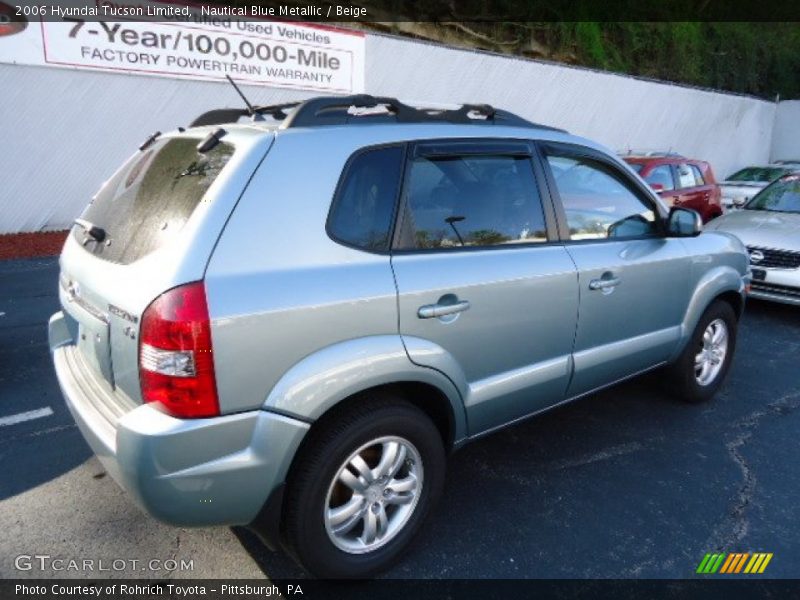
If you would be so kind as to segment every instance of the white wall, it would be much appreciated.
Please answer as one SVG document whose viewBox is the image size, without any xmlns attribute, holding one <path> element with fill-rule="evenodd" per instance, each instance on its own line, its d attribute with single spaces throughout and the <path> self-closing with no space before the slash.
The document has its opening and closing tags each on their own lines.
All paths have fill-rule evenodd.
<svg viewBox="0 0 800 600">
<path fill-rule="evenodd" d="M 215 82 L 185 81 L 162 78 L 38 67 L 0 65 L 0 100 L 3 149 L 0 155 L 0 233 L 67 228 L 83 209 L 103 181 L 154 131 L 168 131 L 188 124 L 202 112 L 215 107 L 240 106 L 240 101 L 229 85 Z M 265 104 L 314 95 L 256 86 L 246 92 L 255 102 Z"/>
<path fill-rule="evenodd" d="M 778 103 L 772 141 L 771 160 L 800 160 L 800 100 L 782 102 Z"/>
<path fill-rule="evenodd" d="M 776 104 L 757 99 L 669 85 L 593 71 L 444 47 L 381 35 L 367 35 L 366 91 L 370 93 L 428 102 L 485 102 L 517 112 L 522 116 L 600 141 L 613 149 L 632 148 L 670 149 L 710 161 L 719 178 L 748 163 L 764 162 L 769 158 Z M 188 123 L 197 115 L 210 108 L 241 105 L 238 98 L 228 84 L 13 65 L 0 65 L 0 97 L 3 149 L 0 158 L 0 233 L 66 228 L 106 177 L 154 130 L 166 131 Z M 255 103 L 271 103 L 306 97 L 314 94 L 256 86 L 244 88 Z"/>
<path fill-rule="evenodd" d="M 484 102 L 508 109 L 534 121 L 563 128 L 573 133 L 594 139 L 615 150 L 630 148 L 671 150 L 690 156 L 708 160 L 719 177 L 747 164 L 768 161 L 775 109 L 774 103 L 739 95 L 726 94 L 654 82 L 590 70 L 409 42 L 400 39 L 369 36 L 367 46 L 367 85 L 369 90 L 389 95 L 444 101 Z"/>
</svg>

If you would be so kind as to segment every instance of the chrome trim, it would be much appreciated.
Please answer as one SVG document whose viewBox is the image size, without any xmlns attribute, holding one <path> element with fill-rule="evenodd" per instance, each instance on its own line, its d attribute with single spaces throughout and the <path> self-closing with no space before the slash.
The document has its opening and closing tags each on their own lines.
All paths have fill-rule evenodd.
<svg viewBox="0 0 800 600">
<path fill-rule="evenodd" d="M 75 304 L 80 307 L 94 317 L 108 325 L 110 322 L 109 314 L 105 313 L 84 299 L 80 293 L 80 286 L 78 282 L 71 281 L 67 282 L 66 278 L 60 277 L 61 286 L 66 296 L 67 301 Z"/>
<path fill-rule="evenodd" d="M 606 290 L 615 287 L 621 283 L 621 280 L 618 278 L 613 278 L 609 279 L 595 279 L 590 281 L 589 286 L 589 290 Z"/>
<path fill-rule="evenodd" d="M 436 318 L 451 315 L 465 311 L 470 308 L 470 302 L 465 300 L 450 305 L 440 304 L 425 305 L 419 308 L 418 313 L 418 317 L 422 319 Z"/>
</svg>

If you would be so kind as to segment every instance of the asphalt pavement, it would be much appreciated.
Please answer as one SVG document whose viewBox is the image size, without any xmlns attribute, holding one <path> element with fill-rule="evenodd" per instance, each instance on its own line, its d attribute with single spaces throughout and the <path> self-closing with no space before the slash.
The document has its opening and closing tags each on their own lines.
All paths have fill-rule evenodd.
<svg viewBox="0 0 800 600">
<path fill-rule="evenodd" d="M 405 559 L 385 577 L 416 578 L 694 578 L 697 565 L 707 552 L 773 552 L 765 577 L 800 578 L 800 366 L 800 309 L 750 300 L 741 324 L 737 353 L 726 385 L 712 402 L 689 406 L 669 397 L 655 373 L 583 399 L 469 445 L 450 459 L 445 493 L 440 505 Z M 181 529 L 161 524 L 143 514 L 107 475 L 80 436 L 61 398 L 49 357 L 46 328 L 48 316 L 57 310 L 57 260 L 49 258 L 0 262 L 0 577 L 68 577 L 283 578 L 302 577 L 302 572 L 283 554 L 270 552 L 243 528 Z M 91 561 L 92 569 L 69 570 L 70 560 Z"/>
</svg>

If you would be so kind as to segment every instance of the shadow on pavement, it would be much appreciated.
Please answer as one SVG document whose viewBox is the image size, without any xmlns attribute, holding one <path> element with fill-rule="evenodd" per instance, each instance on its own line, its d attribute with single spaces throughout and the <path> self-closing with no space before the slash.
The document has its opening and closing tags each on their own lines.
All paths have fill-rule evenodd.
<svg viewBox="0 0 800 600">
<path fill-rule="evenodd" d="M 52 415 L 0 427 L 0 500 L 22 493 L 60 476 L 86 461 L 92 453 L 82 438 L 65 406 L 53 370 L 47 339 L 47 323 L 50 315 L 58 310 L 57 285 L 57 258 L 48 258 L 0 261 L 0 417 L 13 417 L 50 408 Z"/>
</svg>

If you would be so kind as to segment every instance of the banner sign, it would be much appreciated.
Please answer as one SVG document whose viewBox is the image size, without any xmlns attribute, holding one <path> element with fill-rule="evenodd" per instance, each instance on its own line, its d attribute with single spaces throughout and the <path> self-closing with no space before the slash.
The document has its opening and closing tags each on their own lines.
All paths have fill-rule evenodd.
<svg viewBox="0 0 800 600">
<path fill-rule="evenodd" d="M 127 0 L 124 7 L 105 0 L 95 0 L 96 12 L 69 12 L 68 8 L 59 7 L 59 14 L 15 15 L 5 28 L 0 20 L 0 63 L 46 66 L 202 80 L 224 80 L 227 74 L 241 83 L 349 94 L 364 92 L 365 40 L 363 33 L 321 25 L 302 24 L 286 21 L 259 20 L 249 16 L 239 17 L 216 7 L 177 5 L 139 0 Z M 21 7 L 0 3 L 0 18 L 10 10 L 19 11 Z M 108 11 L 108 6 L 116 6 L 117 11 Z"/>
</svg>

